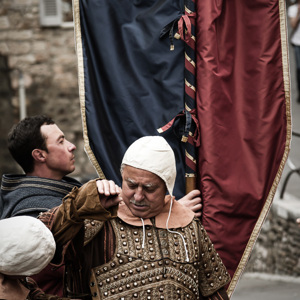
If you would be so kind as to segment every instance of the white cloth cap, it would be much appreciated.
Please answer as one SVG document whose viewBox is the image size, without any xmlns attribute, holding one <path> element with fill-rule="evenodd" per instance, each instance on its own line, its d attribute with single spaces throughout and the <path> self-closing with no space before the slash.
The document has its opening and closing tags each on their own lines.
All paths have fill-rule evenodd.
<svg viewBox="0 0 300 300">
<path fill-rule="evenodd" d="M 25 216 L 17 216 L 11 218 L 0 220 L 0 273 L 7 275 L 11 275 L 30 276 L 38 273 L 49 264 L 53 257 L 55 252 L 56 246 L 52 233 L 41 221 L 33 217 Z"/>
<path fill-rule="evenodd" d="M 164 138 L 160 136 L 146 136 L 137 140 L 131 144 L 125 153 L 122 161 L 122 165 L 128 165 L 133 167 L 151 172 L 158 176 L 165 182 L 168 192 L 172 197 L 176 176 L 176 169 L 175 156 L 173 150 Z"/>
</svg>

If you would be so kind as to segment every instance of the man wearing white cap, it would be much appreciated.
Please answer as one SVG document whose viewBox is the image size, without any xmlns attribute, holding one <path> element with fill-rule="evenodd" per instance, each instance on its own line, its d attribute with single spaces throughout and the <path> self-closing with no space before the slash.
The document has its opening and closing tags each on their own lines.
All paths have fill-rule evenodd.
<svg viewBox="0 0 300 300">
<path fill-rule="evenodd" d="M 132 144 L 125 153 L 121 166 L 122 178 L 122 190 L 112 185 L 105 187 L 102 181 L 91 181 L 79 189 L 74 189 L 64 200 L 62 205 L 49 213 L 42 214 L 41 218 L 51 229 L 59 248 L 68 248 L 64 260 L 66 264 L 66 296 L 81 299 L 222 299 L 228 299 L 225 288 L 231 278 L 199 220 L 195 218 L 193 212 L 176 201 L 172 195 L 176 176 L 176 169 L 174 153 L 164 138 L 156 136 L 142 137 Z M 98 191 L 102 190 L 111 204 L 120 202 L 116 218 L 107 220 L 108 212 L 99 206 Z"/>
</svg>

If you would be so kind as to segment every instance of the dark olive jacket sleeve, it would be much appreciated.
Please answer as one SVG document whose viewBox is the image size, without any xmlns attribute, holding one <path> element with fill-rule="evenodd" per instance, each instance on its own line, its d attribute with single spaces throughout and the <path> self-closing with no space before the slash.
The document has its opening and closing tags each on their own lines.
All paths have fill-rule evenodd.
<svg viewBox="0 0 300 300">
<path fill-rule="evenodd" d="M 72 191 L 64 198 L 61 205 L 45 213 L 40 214 L 39 218 L 49 227 L 54 236 L 57 246 L 63 247 L 75 237 L 84 225 L 84 219 L 92 219 L 102 221 L 108 220 L 117 216 L 117 212 L 118 206 L 115 206 L 107 210 L 101 205 L 100 199 L 97 188 L 96 180 L 92 180 L 85 184 L 80 188 L 74 187 Z"/>
</svg>

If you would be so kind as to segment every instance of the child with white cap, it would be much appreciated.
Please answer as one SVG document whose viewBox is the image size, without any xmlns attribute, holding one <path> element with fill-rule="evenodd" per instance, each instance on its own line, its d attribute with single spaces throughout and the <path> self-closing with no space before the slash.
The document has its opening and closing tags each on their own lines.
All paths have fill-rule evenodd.
<svg viewBox="0 0 300 300">
<path fill-rule="evenodd" d="M 1 220 L 0 221 L 0 299 L 13 300 L 26 300 L 30 291 L 26 285 L 26 277 L 36 274 L 42 270 L 50 262 L 54 255 L 56 247 L 52 233 L 40 220 L 27 216 L 19 216 Z"/>
</svg>

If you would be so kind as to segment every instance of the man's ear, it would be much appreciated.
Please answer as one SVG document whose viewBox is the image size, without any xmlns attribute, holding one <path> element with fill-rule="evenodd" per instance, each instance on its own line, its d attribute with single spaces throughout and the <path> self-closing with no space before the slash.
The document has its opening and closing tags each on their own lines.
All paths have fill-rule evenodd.
<svg viewBox="0 0 300 300">
<path fill-rule="evenodd" d="M 40 162 L 44 162 L 46 158 L 46 152 L 43 150 L 39 149 L 35 149 L 32 151 L 32 155 L 35 161 Z"/>
</svg>

